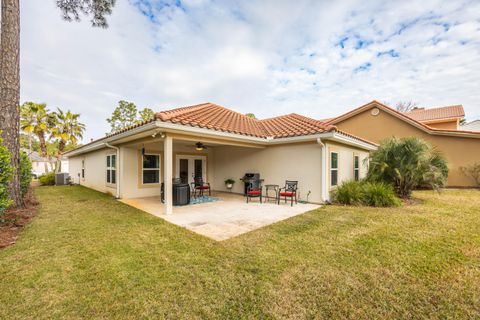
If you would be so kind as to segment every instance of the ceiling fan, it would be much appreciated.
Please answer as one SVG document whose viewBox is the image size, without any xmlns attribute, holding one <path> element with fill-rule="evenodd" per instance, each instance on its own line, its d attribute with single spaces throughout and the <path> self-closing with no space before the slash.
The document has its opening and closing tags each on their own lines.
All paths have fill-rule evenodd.
<svg viewBox="0 0 480 320">
<path fill-rule="evenodd" d="M 203 143 L 199 142 L 197 142 L 195 145 L 197 151 L 201 151 L 205 149 L 207 149 L 207 145 L 206 147 Z"/>
</svg>

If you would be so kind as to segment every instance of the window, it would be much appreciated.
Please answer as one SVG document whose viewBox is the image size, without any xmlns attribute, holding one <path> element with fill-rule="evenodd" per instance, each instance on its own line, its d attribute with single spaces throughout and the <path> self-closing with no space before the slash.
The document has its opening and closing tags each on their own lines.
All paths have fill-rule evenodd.
<svg viewBox="0 0 480 320">
<path fill-rule="evenodd" d="M 82 160 L 81 175 L 82 179 L 85 178 L 85 160 Z"/>
<path fill-rule="evenodd" d="M 330 183 L 331 181 L 331 186 L 336 186 L 338 183 L 338 153 L 332 152 L 331 155 L 331 163 L 330 167 L 331 173 L 331 178 Z"/>
<path fill-rule="evenodd" d="M 354 156 L 354 179 L 355 181 L 359 181 L 359 156 Z"/>
<path fill-rule="evenodd" d="M 146 154 L 143 156 L 142 167 L 142 184 L 158 184 L 160 181 L 160 156 L 152 154 Z"/>
<path fill-rule="evenodd" d="M 116 183 L 116 155 L 114 154 L 110 155 L 107 155 L 106 160 L 106 179 L 107 183 L 114 184 Z"/>
</svg>

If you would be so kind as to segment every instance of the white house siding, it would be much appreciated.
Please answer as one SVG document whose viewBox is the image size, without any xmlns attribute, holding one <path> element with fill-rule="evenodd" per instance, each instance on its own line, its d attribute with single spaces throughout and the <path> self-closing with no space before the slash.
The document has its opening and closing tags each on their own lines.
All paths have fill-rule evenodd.
<svg viewBox="0 0 480 320">
<path fill-rule="evenodd" d="M 345 181 L 354 180 L 354 156 L 357 155 L 359 156 L 360 174 L 360 178 L 366 177 L 368 170 L 368 164 L 365 159 L 368 159 L 369 153 L 365 151 L 360 149 L 356 149 L 349 146 L 335 143 L 329 142 L 326 144 L 328 152 L 328 161 L 327 167 L 328 181 L 329 189 L 331 189 L 330 168 L 330 161 L 331 153 L 334 152 L 338 153 L 338 185 Z"/>
<path fill-rule="evenodd" d="M 286 180 L 299 180 L 299 196 L 301 200 L 307 200 L 307 195 L 310 190 L 309 201 L 318 203 L 322 202 L 321 195 L 322 176 L 321 171 L 321 146 L 315 142 L 278 145 L 269 146 L 265 148 L 253 148 L 215 145 L 199 152 L 189 143 L 177 143 L 173 142 L 173 154 L 182 154 L 203 155 L 207 156 L 207 181 L 210 182 L 213 190 L 226 191 L 224 180 L 230 178 L 236 181 L 232 192 L 243 193 L 243 183 L 239 180 L 246 172 L 260 173 L 265 184 L 276 184 L 283 186 Z M 134 198 L 160 195 L 160 185 L 141 186 L 140 171 L 141 147 L 145 147 L 147 153 L 159 153 L 161 157 L 161 173 L 160 182 L 163 178 L 163 141 L 121 147 L 120 160 L 117 169 L 120 176 L 122 198 Z M 116 193 L 115 185 L 106 185 L 106 154 L 116 153 L 113 149 L 105 148 L 93 152 L 69 158 L 69 173 L 75 182 L 102 192 Z M 339 182 L 353 179 L 353 156 L 357 153 L 360 157 L 360 177 L 365 177 L 368 168 L 363 162 L 368 156 L 368 152 L 341 144 L 327 143 L 328 157 L 333 150 L 339 153 Z M 85 160 L 85 179 L 79 179 L 81 160 Z M 326 172 L 330 174 L 328 163 Z"/>
<path fill-rule="evenodd" d="M 225 190 L 224 180 L 228 178 L 233 178 L 236 182 L 232 191 L 238 193 L 243 193 L 243 182 L 239 180 L 246 173 L 260 173 L 262 179 L 264 179 L 264 184 L 277 184 L 283 187 L 286 180 L 299 180 L 299 195 L 302 200 L 306 200 L 308 192 L 311 191 L 308 200 L 314 202 L 322 202 L 321 197 L 321 147 L 316 143 L 309 143 L 307 144 L 290 144 L 286 145 L 270 146 L 260 149 L 245 148 L 228 146 L 215 148 L 214 156 L 215 166 L 215 182 L 213 188 L 216 190 Z"/>
<path fill-rule="evenodd" d="M 112 185 L 107 185 L 106 180 L 106 154 L 116 153 L 114 149 L 105 148 L 81 155 L 69 158 L 69 174 L 72 178 L 74 182 L 99 191 L 102 192 L 108 192 L 115 196 L 116 188 Z M 82 160 L 85 160 L 85 177 L 81 178 Z"/>
</svg>

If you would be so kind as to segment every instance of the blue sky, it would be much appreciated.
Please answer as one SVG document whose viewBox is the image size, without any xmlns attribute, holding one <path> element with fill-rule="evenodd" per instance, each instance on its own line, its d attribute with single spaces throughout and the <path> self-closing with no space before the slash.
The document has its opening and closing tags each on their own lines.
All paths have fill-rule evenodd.
<svg viewBox="0 0 480 320">
<path fill-rule="evenodd" d="M 335 116 L 375 99 L 395 105 L 399 101 L 414 101 L 425 107 L 463 103 L 469 119 L 480 118 L 480 1 L 292 1 L 118 0 L 107 29 L 93 29 L 85 17 L 80 24 L 63 22 L 54 1 L 35 1 L 21 0 L 21 99 L 47 103 L 51 108 L 60 107 L 81 113 L 87 128 L 86 140 L 100 136 L 109 130 L 106 120 L 120 99 L 132 101 L 139 106 L 159 110 L 209 101 L 223 105 L 243 113 L 252 112 L 261 118 L 294 112 L 320 119 Z"/>
</svg>

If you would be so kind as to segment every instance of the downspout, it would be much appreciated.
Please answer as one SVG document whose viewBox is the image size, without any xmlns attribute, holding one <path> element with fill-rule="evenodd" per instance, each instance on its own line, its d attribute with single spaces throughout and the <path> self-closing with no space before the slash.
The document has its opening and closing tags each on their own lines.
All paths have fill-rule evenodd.
<svg viewBox="0 0 480 320">
<path fill-rule="evenodd" d="M 115 167 L 116 175 L 116 199 L 120 199 L 120 175 L 121 177 L 120 170 L 120 148 L 115 146 L 110 145 L 108 142 L 105 142 L 105 146 L 109 148 L 117 150 L 116 151 L 116 169 Z"/>
<path fill-rule="evenodd" d="M 329 202 L 329 196 L 327 188 L 327 163 L 328 159 L 327 155 L 327 151 L 326 149 L 327 147 L 321 139 L 322 138 L 317 138 L 317 143 L 320 145 L 321 149 L 321 174 L 322 172 L 321 181 L 321 196 L 322 200 L 326 203 Z"/>
</svg>

